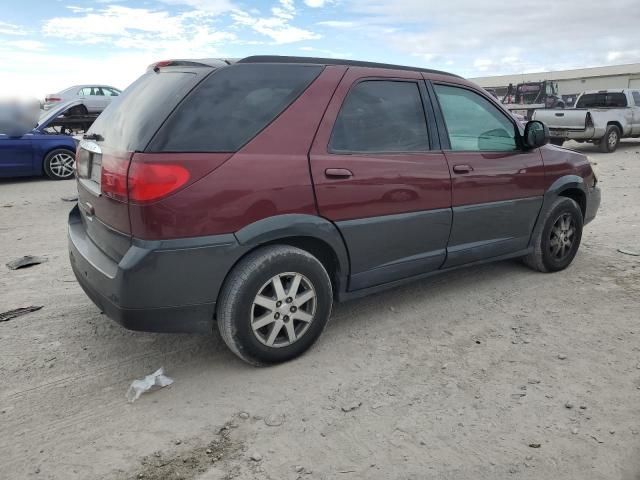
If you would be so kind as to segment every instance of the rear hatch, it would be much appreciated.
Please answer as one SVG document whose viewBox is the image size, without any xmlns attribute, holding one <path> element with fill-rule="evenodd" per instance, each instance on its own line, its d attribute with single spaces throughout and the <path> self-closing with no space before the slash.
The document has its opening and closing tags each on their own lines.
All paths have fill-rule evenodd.
<svg viewBox="0 0 640 480">
<path fill-rule="evenodd" d="M 161 67 L 151 68 L 112 102 L 96 120 L 79 144 L 76 164 L 79 196 L 78 203 L 84 227 L 89 237 L 104 253 L 115 261 L 119 261 L 131 245 L 131 230 L 129 214 L 128 177 L 132 156 L 137 152 L 143 152 L 153 136 L 167 117 L 193 87 L 215 69 L 209 65 L 186 64 L 164 62 Z"/>
</svg>

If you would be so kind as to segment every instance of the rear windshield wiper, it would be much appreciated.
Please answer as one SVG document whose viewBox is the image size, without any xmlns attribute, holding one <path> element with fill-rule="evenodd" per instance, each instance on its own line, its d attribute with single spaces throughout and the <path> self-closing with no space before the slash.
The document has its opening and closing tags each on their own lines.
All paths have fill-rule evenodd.
<svg viewBox="0 0 640 480">
<path fill-rule="evenodd" d="M 99 141 L 103 141 L 104 139 L 101 135 L 96 133 L 91 133 L 93 134 L 84 134 L 82 138 L 86 140 L 92 140 Z"/>
</svg>

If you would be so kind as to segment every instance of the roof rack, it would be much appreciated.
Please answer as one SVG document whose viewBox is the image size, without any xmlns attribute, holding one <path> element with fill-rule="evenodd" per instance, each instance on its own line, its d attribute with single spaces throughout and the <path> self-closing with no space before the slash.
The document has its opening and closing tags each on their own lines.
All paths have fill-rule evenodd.
<svg viewBox="0 0 640 480">
<path fill-rule="evenodd" d="M 457 75 L 447 72 L 437 70 L 381 63 L 340 59 L 311 57 L 283 56 L 250 56 L 237 61 L 237 63 L 285 63 L 308 64 L 334 65 L 355 66 L 359 67 L 376 68 L 421 72 L 445 75 L 461 78 Z"/>
</svg>

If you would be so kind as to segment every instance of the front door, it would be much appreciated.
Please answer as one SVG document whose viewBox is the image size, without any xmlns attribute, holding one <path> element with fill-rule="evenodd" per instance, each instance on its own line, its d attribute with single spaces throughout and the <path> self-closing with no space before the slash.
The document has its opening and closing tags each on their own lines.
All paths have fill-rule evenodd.
<svg viewBox="0 0 640 480">
<path fill-rule="evenodd" d="M 4 134 L 0 134 L 0 177 L 6 177 L 30 175 L 34 174 L 33 167 L 33 156 L 31 135 L 27 134 L 20 137 L 11 137 Z"/>
<path fill-rule="evenodd" d="M 374 71 L 375 77 L 361 78 L 363 70 L 349 69 L 339 85 L 329 105 L 311 149 L 310 161 L 319 214 L 335 223 L 342 234 L 348 249 L 351 263 L 350 291 L 386 283 L 438 269 L 444 261 L 451 224 L 450 176 L 444 154 L 431 149 L 436 132 L 429 104 L 425 111 L 426 87 L 419 74 L 402 71 L 402 79 L 389 70 Z"/>
<path fill-rule="evenodd" d="M 518 128 L 514 119 L 482 94 L 464 86 L 437 84 L 434 87 L 451 145 L 445 151 L 452 178 L 453 227 L 447 249 L 448 253 L 445 268 L 517 252 L 527 248 L 534 224 L 541 207 L 544 190 L 544 168 L 542 158 L 538 149 L 526 151 L 520 147 Z"/>
</svg>

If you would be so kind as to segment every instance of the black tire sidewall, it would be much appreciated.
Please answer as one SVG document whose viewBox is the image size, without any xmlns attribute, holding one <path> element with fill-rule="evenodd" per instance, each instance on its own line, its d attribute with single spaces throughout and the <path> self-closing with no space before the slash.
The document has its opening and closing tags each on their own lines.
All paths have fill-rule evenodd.
<svg viewBox="0 0 640 480">
<path fill-rule="evenodd" d="M 55 180 L 67 180 L 73 178 L 75 172 L 72 172 L 69 176 L 65 177 L 60 177 L 56 175 L 51 171 L 50 166 L 50 162 L 52 158 L 56 155 L 60 153 L 64 153 L 69 154 L 73 157 L 75 162 L 75 153 L 70 150 L 62 148 L 63 149 L 56 149 L 48 153 L 45 157 L 43 163 L 43 169 L 48 178 Z"/>
<path fill-rule="evenodd" d="M 332 309 L 332 296 L 331 285 L 328 275 L 320 262 L 311 257 L 292 253 L 285 255 L 280 255 L 274 259 L 265 263 L 258 269 L 249 273 L 234 300 L 231 310 L 233 326 L 233 339 L 243 356 L 247 357 L 256 363 L 271 364 L 278 363 L 290 360 L 300 355 L 311 347 L 319 337 L 327 324 Z M 295 272 L 304 275 L 312 284 L 316 292 L 316 311 L 314 319 L 309 328 L 302 337 L 291 345 L 279 348 L 269 347 L 261 343 L 256 337 L 251 328 L 251 310 L 255 296 L 266 282 L 274 276 L 286 272 Z"/>
<path fill-rule="evenodd" d="M 583 226 L 583 216 L 581 211 L 577 204 L 572 200 L 567 198 L 554 207 L 547 218 L 547 221 L 542 232 L 540 247 L 542 252 L 542 260 L 547 270 L 551 272 L 565 269 L 569 266 L 577 254 L 581 241 Z M 570 254 L 560 260 L 554 258 L 549 251 L 551 229 L 559 217 L 565 213 L 571 214 L 576 226 L 575 238 L 571 248 Z"/>
</svg>

